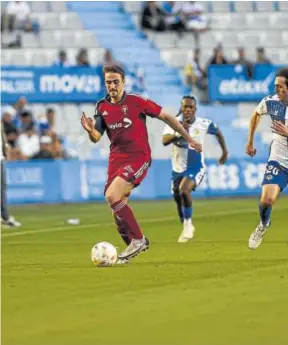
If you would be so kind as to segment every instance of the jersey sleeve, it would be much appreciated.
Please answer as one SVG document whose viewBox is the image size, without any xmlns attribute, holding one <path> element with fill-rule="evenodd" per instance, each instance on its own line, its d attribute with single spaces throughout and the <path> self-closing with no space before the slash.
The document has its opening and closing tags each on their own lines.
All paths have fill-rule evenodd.
<svg viewBox="0 0 288 345">
<path fill-rule="evenodd" d="M 106 129 L 106 125 L 101 112 L 99 108 L 100 105 L 98 101 L 95 108 L 95 112 L 94 119 L 95 120 L 94 129 L 96 130 L 103 135 Z"/>
<path fill-rule="evenodd" d="M 265 99 L 264 97 L 260 103 L 259 103 L 255 109 L 256 112 L 260 115 L 266 115 L 267 113 L 266 96 Z"/>
<path fill-rule="evenodd" d="M 159 117 L 160 113 L 161 113 L 162 107 L 160 106 L 156 103 L 148 99 L 146 101 L 145 99 L 143 106 L 144 106 L 144 110 L 145 114 L 146 115 L 153 118 L 154 117 Z"/>
<path fill-rule="evenodd" d="M 102 115 L 95 115 L 94 117 L 95 121 L 94 128 L 96 130 L 103 135 L 106 129 L 106 125 L 105 123 Z"/>
<path fill-rule="evenodd" d="M 219 133 L 219 129 L 217 125 L 213 122 L 211 121 L 209 125 L 208 126 L 207 130 L 207 134 L 216 135 Z"/>
</svg>

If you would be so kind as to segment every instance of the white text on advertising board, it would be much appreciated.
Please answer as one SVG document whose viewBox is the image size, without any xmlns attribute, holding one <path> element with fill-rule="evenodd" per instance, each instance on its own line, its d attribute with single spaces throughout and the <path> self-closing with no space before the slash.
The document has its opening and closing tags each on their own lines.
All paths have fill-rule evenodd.
<svg viewBox="0 0 288 345">
<path fill-rule="evenodd" d="M 101 89 L 101 80 L 99 76 L 91 75 L 84 75 L 80 76 L 76 75 L 65 75 L 61 76 L 53 75 L 43 75 L 40 79 L 40 91 L 44 93 L 51 93 L 56 92 L 71 93 L 75 92 L 92 94 L 91 93 L 99 92 Z"/>
<path fill-rule="evenodd" d="M 230 79 L 223 80 L 220 82 L 219 89 L 220 94 L 224 95 L 228 95 L 230 94 L 234 95 L 251 94 L 269 94 L 269 86 L 272 81 L 274 78 L 274 72 L 272 72 L 263 80 L 247 80 L 234 78 Z"/>
</svg>

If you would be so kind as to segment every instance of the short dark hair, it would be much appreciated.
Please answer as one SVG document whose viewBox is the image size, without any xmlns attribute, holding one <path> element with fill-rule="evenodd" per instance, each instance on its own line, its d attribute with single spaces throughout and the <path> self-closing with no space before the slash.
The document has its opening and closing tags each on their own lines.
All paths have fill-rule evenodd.
<svg viewBox="0 0 288 345">
<path fill-rule="evenodd" d="M 184 100 L 189 99 L 193 101 L 194 101 L 195 105 L 197 103 L 196 98 L 194 96 L 188 95 L 184 95 L 181 100 L 181 102 Z"/>
<path fill-rule="evenodd" d="M 285 83 L 288 88 L 288 68 L 284 68 L 280 70 L 279 70 L 276 75 L 276 77 L 284 77 L 286 79 L 285 82 Z"/>
<path fill-rule="evenodd" d="M 120 74 L 123 80 L 124 80 L 125 76 L 125 72 L 124 72 L 123 68 L 117 65 L 108 65 L 104 66 L 103 70 L 104 78 L 106 73 L 116 73 Z"/>
<path fill-rule="evenodd" d="M 30 111 L 26 110 L 24 110 L 24 111 L 20 113 L 20 117 L 27 117 L 32 115 Z"/>
<path fill-rule="evenodd" d="M 182 101 L 188 99 L 192 100 L 195 104 L 196 106 L 197 104 L 197 102 L 195 97 L 190 95 L 184 95 L 181 100 L 181 102 L 182 104 Z M 181 112 L 181 106 L 179 110 L 179 111 L 176 116 L 177 117 L 181 114 L 182 110 Z"/>
<path fill-rule="evenodd" d="M 47 108 L 46 110 L 47 114 L 55 112 L 56 111 L 52 108 Z"/>
</svg>

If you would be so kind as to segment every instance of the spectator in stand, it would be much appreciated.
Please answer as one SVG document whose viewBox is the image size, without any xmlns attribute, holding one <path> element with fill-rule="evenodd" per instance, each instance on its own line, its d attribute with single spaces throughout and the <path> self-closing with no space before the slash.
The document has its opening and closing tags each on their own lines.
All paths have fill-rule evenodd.
<svg viewBox="0 0 288 345">
<path fill-rule="evenodd" d="M 55 116 L 56 118 L 55 110 L 52 108 L 47 108 L 46 112 L 46 116 L 48 124 L 49 124 L 50 130 L 54 132 L 55 130 Z"/>
<path fill-rule="evenodd" d="M 10 147 L 16 147 L 16 143 L 19 135 L 17 129 L 13 123 L 9 123 L 11 124 L 6 124 L 5 127 L 3 125 L 3 130 L 6 136 L 7 140 L 8 143 Z"/>
<path fill-rule="evenodd" d="M 147 1 L 149 2 L 145 2 L 145 5 L 142 11 L 141 18 L 141 27 L 143 30 L 148 29 L 154 31 L 164 31 L 166 27 L 164 18 L 165 14 L 155 1 Z"/>
<path fill-rule="evenodd" d="M 186 2 L 180 2 L 176 4 L 178 11 L 180 11 L 182 20 L 184 22 L 185 28 L 186 30 L 191 31 L 194 33 L 196 47 L 199 47 L 200 43 L 199 42 L 199 34 L 205 32 L 209 30 L 209 27 L 208 22 L 206 18 L 203 14 L 203 9 L 202 5 L 195 1 L 190 1 Z"/>
<path fill-rule="evenodd" d="M 72 157 L 65 148 L 64 150 L 62 146 L 62 142 L 61 138 L 60 138 L 56 136 L 53 141 L 52 146 L 52 153 L 54 158 L 57 159 L 68 159 L 72 158 Z"/>
<path fill-rule="evenodd" d="M 2 129 L 5 135 L 6 135 L 6 139 L 9 146 L 9 154 L 8 159 L 11 160 L 16 160 L 21 159 L 19 152 L 20 151 L 16 148 L 16 144 L 18 137 L 18 131 L 13 121 L 14 120 L 13 116 L 16 112 L 14 108 L 10 106 L 7 106 L 7 107 L 3 109 L 2 120 L 1 118 L 2 125 Z"/>
<path fill-rule="evenodd" d="M 36 133 L 35 128 L 33 123 L 30 124 L 30 125 L 26 127 L 23 133 L 19 136 L 18 140 L 17 145 L 20 151 L 23 156 L 23 159 L 27 159 L 32 157 L 34 155 L 39 152 L 40 148 L 39 137 Z"/>
<path fill-rule="evenodd" d="M 3 108 L 2 112 L 2 116 L 1 120 L 3 127 L 4 132 L 6 133 L 6 127 L 9 126 L 14 125 L 13 121 L 16 113 L 16 110 L 11 106 L 7 106 Z"/>
<path fill-rule="evenodd" d="M 29 6 L 27 2 L 23 1 L 10 1 L 7 5 L 5 11 L 4 18 L 2 19 L 4 24 L 4 30 L 7 26 L 9 31 L 13 31 L 15 30 L 17 26 L 22 25 L 28 20 L 29 20 L 29 15 L 31 11 Z"/>
<path fill-rule="evenodd" d="M 90 61 L 89 63 L 88 53 L 86 49 L 80 49 L 76 57 L 76 62 L 78 67 L 90 67 Z"/>
<path fill-rule="evenodd" d="M 256 51 L 256 64 L 271 64 L 271 61 L 266 57 L 265 50 L 263 47 L 258 47 Z"/>
<path fill-rule="evenodd" d="M 53 159 L 52 148 L 52 141 L 51 137 L 47 136 L 42 136 L 40 139 L 40 150 L 29 158 L 33 159 Z"/>
<path fill-rule="evenodd" d="M 47 108 L 46 111 L 45 116 L 42 115 L 38 120 L 39 127 L 39 131 L 40 135 L 44 135 L 53 136 L 51 135 L 55 134 L 55 110 L 52 108 Z"/>
<path fill-rule="evenodd" d="M 168 30 L 175 31 L 181 36 L 185 30 L 185 26 L 180 16 L 181 8 L 179 8 L 175 1 L 168 1 L 163 4 L 163 9 L 165 13 L 166 18 L 165 20 L 166 26 Z"/>
<path fill-rule="evenodd" d="M 200 63 L 200 59 L 201 53 L 199 48 L 198 48 L 194 50 L 194 56 L 192 60 L 187 65 L 185 69 L 186 83 L 189 85 L 195 85 L 200 89 L 206 89 L 207 87 L 207 74 L 202 68 Z"/>
<path fill-rule="evenodd" d="M 249 78 L 252 78 L 253 74 L 253 63 L 246 58 L 246 54 L 245 49 L 244 47 L 239 47 L 237 51 L 238 51 L 238 58 L 232 63 L 237 64 L 244 66 L 246 66 L 247 70 L 247 71 Z"/>
<path fill-rule="evenodd" d="M 14 106 L 14 108 L 16 111 L 16 116 L 17 116 L 25 110 L 29 109 L 28 108 L 28 106 L 27 101 L 25 97 L 19 97 L 19 98 Z"/>
<path fill-rule="evenodd" d="M 70 67 L 69 61 L 68 60 L 66 51 L 62 50 L 61 50 L 58 55 L 58 58 L 53 62 L 53 66 L 58 67 Z"/>
<path fill-rule="evenodd" d="M 181 12 L 181 14 L 185 21 L 185 26 L 187 30 L 194 30 L 198 32 L 206 32 L 208 29 L 209 31 L 208 22 L 206 18 L 203 14 L 203 9 L 202 5 L 195 1 L 189 1 L 187 2 L 179 3 L 179 8 Z"/>
<path fill-rule="evenodd" d="M 22 132 L 26 130 L 26 128 L 31 127 L 32 124 L 34 127 L 34 120 L 32 114 L 29 110 L 24 110 L 19 116 L 16 123 L 17 128 Z"/>
<path fill-rule="evenodd" d="M 201 63 L 201 53 L 199 48 L 194 49 L 194 55 L 193 57 L 188 63 L 185 69 L 185 73 L 186 81 L 187 84 L 193 87 L 193 94 L 198 98 L 200 103 L 209 103 L 208 90 L 208 82 L 207 75 L 206 71 L 202 68 Z"/>
<path fill-rule="evenodd" d="M 229 63 L 227 59 L 225 58 L 222 46 L 219 46 L 214 49 L 214 54 L 210 61 L 209 61 L 208 65 L 220 65 L 227 64 Z"/>
<path fill-rule="evenodd" d="M 27 32 L 32 32 L 36 33 L 39 32 L 39 24 L 35 22 L 32 22 L 30 15 L 31 11 L 30 7 L 26 1 L 10 1 L 7 6 L 5 12 L 7 16 L 8 20 L 8 26 L 11 31 L 18 29 L 23 30 Z"/>
<path fill-rule="evenodd" d="M 17 146 L 17 142 L 19 135 L 18 131 L 17 130 L 14 125 L 12 125 L 7 127 L 6 128 L 6 132 L 5 132 L 7 140 L 7 142 L 9 146 L 9 154 L 7 158 L 7 160 L 12 161 L 16 161 L 24 159 L 18 147 Z"/>
</svg>

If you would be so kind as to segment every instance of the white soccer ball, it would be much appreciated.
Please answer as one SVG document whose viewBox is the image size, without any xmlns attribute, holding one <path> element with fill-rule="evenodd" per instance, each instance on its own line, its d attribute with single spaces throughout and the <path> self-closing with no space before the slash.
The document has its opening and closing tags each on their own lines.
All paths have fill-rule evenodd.
<svg viewBox="0 0 288 345">
<path fill-rule="evenodd" d="M 91 260 L 94 265 L 101 267 L 107 266 L 111 266 L 115 264 L 117 260 L 117 251 L 115 247 L 111 244 L 107 242 L 101 242 L 95 245 L 94 245 L 91 251 Z"/>
</svg>

